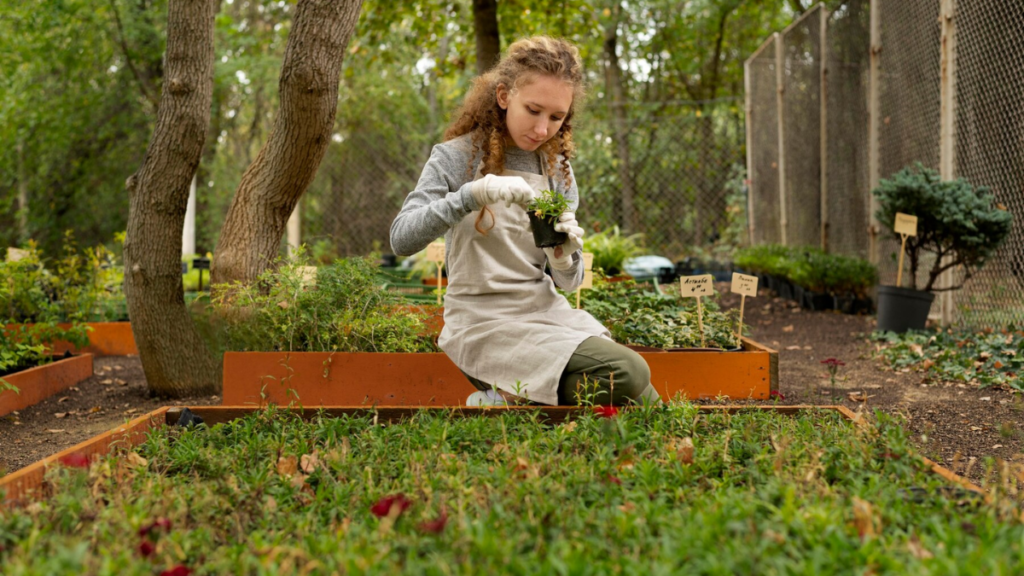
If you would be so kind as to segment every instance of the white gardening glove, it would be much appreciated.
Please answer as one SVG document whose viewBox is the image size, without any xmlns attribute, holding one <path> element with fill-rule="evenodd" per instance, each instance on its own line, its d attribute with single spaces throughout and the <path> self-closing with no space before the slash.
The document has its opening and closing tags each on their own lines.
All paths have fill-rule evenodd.
<svg viewBox="0 0 1024 576">
<path fill-rule="evenodd" d="M 572 254 L 583 247 L 582 239 L 584 231 L 579 225 L 573 212 L 564 212 L 559 217 L 559 221 L 555 226 L 556 231 L 569 234 L 566 242 L 559 246 L 548 248 L 543 248 L 552 269 L 561 271 L 569 269 L 572 265 Z"/>
<path fill-rule="evenodd" d="M 536 197 L 536 193 L 522 177 L 516 176 L 507 177 L 489 174 L 471 183 L 471 194 L 480 207 L 504 201 L 507 208 L 516 203 L 525 207 Z"/>
</svg>

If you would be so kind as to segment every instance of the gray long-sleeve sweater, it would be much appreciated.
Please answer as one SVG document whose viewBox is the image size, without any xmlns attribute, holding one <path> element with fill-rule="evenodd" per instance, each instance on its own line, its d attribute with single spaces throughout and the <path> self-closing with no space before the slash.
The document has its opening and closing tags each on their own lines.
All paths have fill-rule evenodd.
<svg viewBox="0 0 1024 576">
<path fill-rule="evenodd" d="M 390 238 L 393 251 L 399 255 L 412 255 L 424 249 L 430 242 L 443 235 L 446 241 L 446 250 L 451 245 L 451 228 L 472 212 L 480 209 L 471 194 L 471 185 L 481 158 L 479 154 L 474 158 L 470 134 L 434 146 L 430 157 L 423 169 L 416 187 L 407 197 L 390 230 Z M 505 163 L 507 169 L 542 175 L 539 155 L 512 147 L 506 150 Z M 566 271 L 552 270 L 552 276 L 557 286 L 568 291 L 575 290 L 583 280 L 582 251 L 576 251 L 572 256 L 572 266 Z M 578 205 L 578 189 L 570 168 L 570 184 L 567 189 L 560 175 L 548 175 L 553 189 L 562 192 L 574 212 Z"/>
</svg>

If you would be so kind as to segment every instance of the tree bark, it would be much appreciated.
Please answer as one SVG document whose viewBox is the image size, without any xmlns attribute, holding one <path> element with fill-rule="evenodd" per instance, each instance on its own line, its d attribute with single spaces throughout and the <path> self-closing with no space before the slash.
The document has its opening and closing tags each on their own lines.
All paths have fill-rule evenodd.
<svg viewBox="0 0 1024 576">
<path fill-rule="evenodd" d="M 482 75 L 498 62 L 500 55 L 500 36 L 497 17 L 497 0 L 473 0 L 474 23 L 476 44 L 477 70 L 478 75 Z"/>
<path fill-rule="evenodd" d="M 362 0 L 303 0 L 298 4 L 287 44 L 279 82 L 280 108 L 267 142 L 244 174 L 227 214 L 213 262 L 212 282 L 252 281 L 268 268 L 279 253 L 285 225 L 297 202 L 312 181 L 329 144 L 336 114 L 340 74 L 345 49 L 349 42 L 360 12 Z"/>
<path fill-rule="evenodd" d="M 619 211 L 619 226 L 623 231 L 632 232 L 640 229 L 634 205 L 635 201 L 635 193 L 632 180 L 632 169 L 628 138 L 629 131 L 626 105 L 624 96 L 622 75 L 617 52 L 619 15 L 621 8 L 617 3 L 613 9 L 614 14 L 606 29 L 603 44 L 607 96 L 609 96 L 614 130 L 614 138 L 617 149 L 618 170 L 621 188 Z"/>
<path fill-rule="evenodd" d="M 195 330 L 184 302 L 180 263 L 183 224 L 191 181 L 199 163 L 209 122 L 213 85 L 215 0 L 169 0 L 168 14 L 165 80 L 155 127 L 142 166 L 126 182 L 129 199 L 129 215 L 124 249 L 125 271 L 125 291 L 134 335 L 149 388 L 157 394 L 174 397 L 213 393 L 219 386 L 219 365 Z"/>
</svg>

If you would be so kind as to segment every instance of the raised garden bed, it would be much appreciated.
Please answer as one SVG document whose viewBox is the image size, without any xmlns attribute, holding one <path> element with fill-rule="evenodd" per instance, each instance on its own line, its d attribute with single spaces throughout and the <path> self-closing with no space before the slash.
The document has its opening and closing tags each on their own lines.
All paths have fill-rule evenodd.
<svg viewBox="0 0 1024 576">
<path fill-rule="evenodd" d="M 50 346 L 54 354 L 62 354 L 69 351 L 75 354 L 89 353 L 98 356 L 117 356 L 138 355 L 138 350 L 134 338 L 130 322 L 91 322 L 84 324 L 89 327 L 88 334 L 89 344 L 81 348 L 65 341 L 53 342 Z M 61 323 L 57 326 L 63 329 L 69 329 L 73 324 Z M 19 325 L 8 325 L 7 329 L 13 328 Z"/>
<path fill-rule="evenodd" d="M 911 452 L 901 427 L 883 418 L 877 426 L 851 426 L 852 413 L 830 407 L 702 407 L 680 404 L 625 410 L 606 420 L 590 408 L 372 409 L 348 407 L 304 412 L 305 423 L 283 411 L 232 407 L 193 408 L 212 428 L 185 429 L 167 426 L 181 418 L 181 409 L 162 409 L 0 480 L 8 504 L 21 504 L 45 496 L 47 505 L 6 509 L 0 562 L 15 572 L 46 573 L 59 563 L 67 572 L 100 573 L 102 566 L 117 565 L 123 573 L 155 573 L 178 565 L 204 573 L 294 572 L 304 570 L 331 573 L 374 567 L 384 573 L 448 568 L 451 573 L 500 572 L 501 567 L 544 573 L 563 565 L 573 572 L 669 572 L 684 565 L 696 573 L 812 573 L 822 566 L 872 567 L 897 573 L 920 573 L 933 566 L 967 568 L 981 561 L 994 572 L 1020 561 L 1021 523 L 1015 519 L 1011 498 L 980 495 L 978 489 Z"/>
<path fill-rule="evenodd" d="M 224 355 L 223 384 L 223 405 L 262 405 L 269 401 L 283 405 L 296 400 L 305 406 L 352 405 L 411 406 L 460 406 L 475 389 L 445 353 L 405 353 L 229 352 Z M 652 383 L 665 400 L 679 395 L 691 399 L 723 397 L 734 399 L 768 399 L 772 391 L 778 389 L 777 352 L 751 340 L 743 339 L 743 351 L 729 352 L 703 350 L 678 352 L 640 351 L 652 370 Z"/>
<path fill-rule="evenodd" d="M 18 389 L 18 393 L 8 390 L 0 391 L 0 417 L 31 406 L 53 395 L 63 391 L 79 383 L 93 375 L 93 354 L 81 354 L 3 376 L 3 380 Z"/>
</svg>

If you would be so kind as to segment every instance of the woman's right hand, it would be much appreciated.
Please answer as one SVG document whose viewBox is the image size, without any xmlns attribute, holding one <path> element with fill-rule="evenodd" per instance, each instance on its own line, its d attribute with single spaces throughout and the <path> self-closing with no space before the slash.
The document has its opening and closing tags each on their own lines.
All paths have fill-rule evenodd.
<svg viewBox="0 0 1024 576">
<path fill-rule="evenodd" d="M 473 182 L 471 192 L 474 199 L 480 207 L 500 202 L 505 202 L 507 208 L 514 204 L 519 204 L 525 208 L 536 197 L 536 193 L 521 176 L 500 176 L 489 174 Z"/>
</svg>

